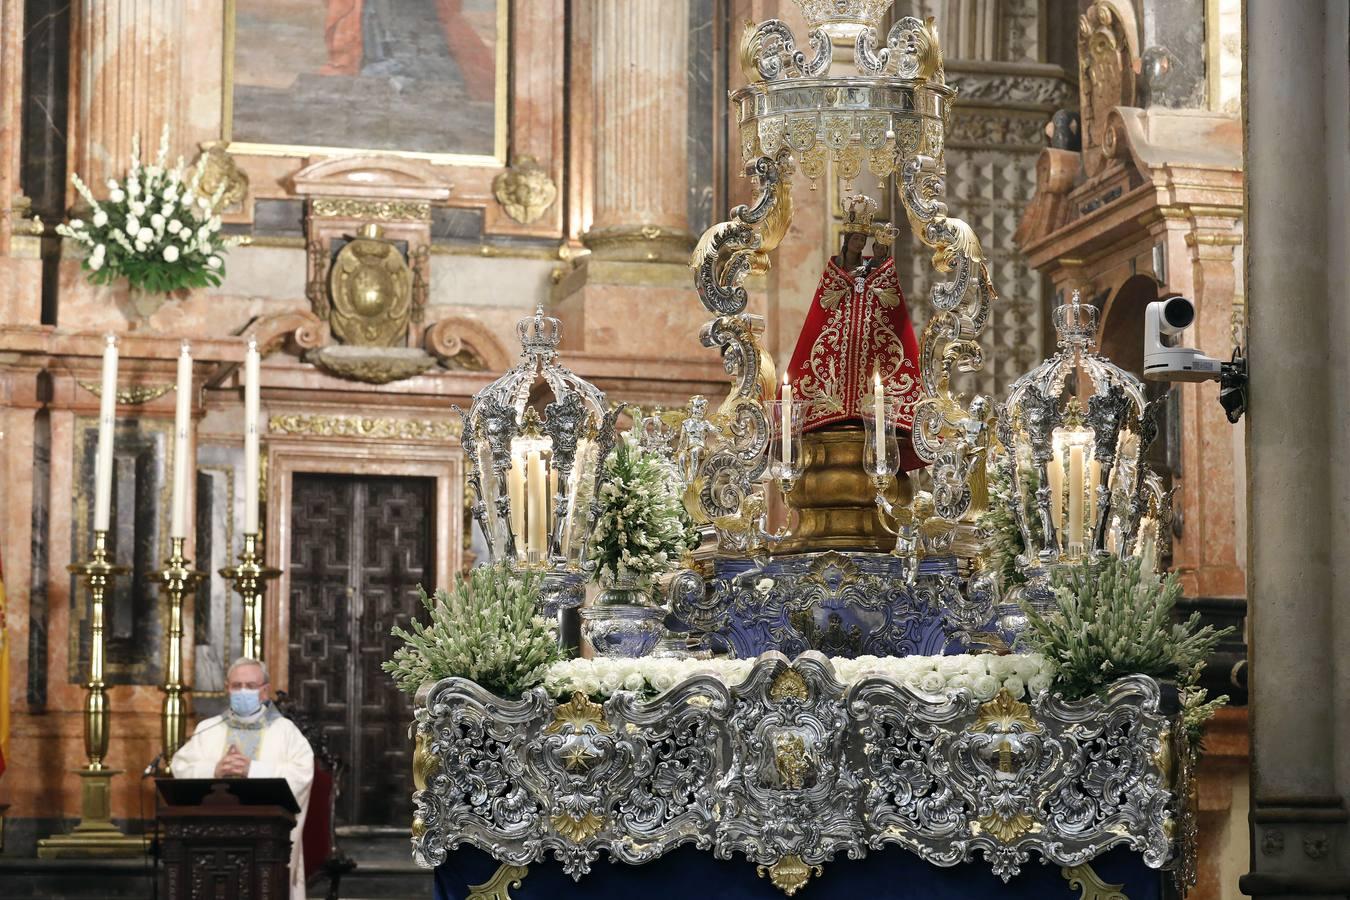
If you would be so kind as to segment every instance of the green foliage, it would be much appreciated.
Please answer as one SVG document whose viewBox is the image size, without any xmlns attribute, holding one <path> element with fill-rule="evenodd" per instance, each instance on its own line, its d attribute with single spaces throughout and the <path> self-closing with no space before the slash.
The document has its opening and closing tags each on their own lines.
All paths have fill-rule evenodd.
<svg viewBox="0 0 1350 900">
<path fill-rule="evenodd" d="M 1056 668 L 1056 688 L 1069 700 L 1090 696 L 1121 676 L 1136 673 L 1178 682 L 1184 694 L 1193 689 L 1201 668 L 1218 643 L 1233 630 L 1229 627 L 1217 632 L 1211 626 L 1200 627 L 1198 613 L 1180 624 L 1172 620 L 1180 585 L 1174 575 L 1163 581 L 1155 573 L 1143 571 L 1138 557 L 1125 560 L 1110 556 L 1099 562 L 1056 571 L 1053 580 L 1059 611 L 1044 616 L 1025 601 L 1021 605 L 1030 622 L 1023 638 L 1029 649 L 1044 655 Z"/>
<path fill-rule="evenodd" d="M 1016 505 L 1012 480 L 1012 454 L 1004 453 L 995 458 L 989 468 L 989 505 L 977 523 L 983 536 L 990 567 L 998 575 L 1002 587 L 1007 590 L 1025 580 L 1016 565 L 1016 560 L 1026 549 L 1015 511 Z"/>
<path fill-rule="evenodd" d="M 422 602 L 431 615 L 429 625 L 413 620 L 411 633 L 396 625 L 390 633 L 406 642 L 383 667 L 406 693 L 415 693 L 422 684 L 453 676 L 468 678 L 502 697 L 513 698 L 542 681 L 546 668 L 562 658 L 553 624 L 536 613 L 541 578 L 537 573 L 516 574 L 503 564 L 474 569 L 467 580 L 457 575 L 452 592 L 438 590 L 432 599 L 419 587 Z"/>
<path fill-rule="evenodd" d="M 167 168 L 168 131 L 166 127 L 154 163 L 145 166 L 140 159 L 138 138 L 133 143 L 132 166 L 123 181 L 108 180 L 108 197 L 100 202 L 77 175 L 71 179 L 90 210 L 89 222 L 77 218 L 56 227 L 58 233 L 84 246 L 86 253 L 82 266 L 92 284 L 105 285 L 124 277 L 133 289 L 156 293 L 220 285 L 225 273 L 223 257 L 231 242 L 220 234 L 221 220 L 214 213 L 226 187 L 222 184 L 213 196 L 200 196 L 200 169 L 189 174 L 181 157 L 174 168 Z"/>
<path fill-rule="evenodd" d="M 608 574 L 616 578 L 626 574 L 647 577 L 673 569 L 685 551 L 697 545 L 697 536 L 681 497 L 675 472 L 669 461 L 657 453 L 644 450 L 629 433 L 623 436 L 605 463 L 608 480 L 599 493 L 601 509 L 589 546 L 589 557 L 597 567 L 597 574 Z"/>
</svg>

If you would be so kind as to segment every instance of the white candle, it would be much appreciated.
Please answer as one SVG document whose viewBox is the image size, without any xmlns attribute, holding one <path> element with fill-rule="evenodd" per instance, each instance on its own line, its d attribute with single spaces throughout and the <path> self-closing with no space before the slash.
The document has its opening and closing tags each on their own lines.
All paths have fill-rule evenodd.
<svg viewBox="0 0 1350 900">
<path fill-rule="evenodd" d="M 1050 494 L 1052 523 L 1057 531 L 1062 530 L 1063 508 L 1063 471 L 1064 463 L 1062 446 L 1056 441 L 1052 458 L 1048 468 L 1048 483 Z M 1060 535 L 1061 540 L 1067 546 L 1067 537 Z"/>
<path fill-rule="evenodd" d="M 102 364 L 102 375 L 98 437 L 95 466 L 96 470 L 94 527 L 96 531 L 105 531 L 109 528 L 112 479 L 117 382 L 118 350 L 116 336 L 110 333 L 106 335 Z"/>
<path fill-rule="evenodd" d="M 790 469 L 792 461 L 791 452 L 791 427 L 792 391 L 788 376 L 784 374 L 780 406 L 781 430 L 781 456 L 784 472 Z"/>
<path fill-rule="evenodd" d="M 259 502 L 260 480 L 258 422 L 260 403 L 260 356 L 255 339 L 250 338 L 245 360 L 245 509 L 244 530 L 245 534 L 256 534 L 259 529 Z"/>
<path fill-rule="evenodd" d="M 1084 465 L 1084 447 L 1075 443 L 1069 449 L 1068 533 L 1066 546 L 1074 556 L 1081 552 L 1083 540 Z"/>
<path fill-rule="evenodd" d="M 172 514 L 170 532 L 170 538 L 186 538 L 186 522 L 189 472 L 194 468 L 189 465 L 192 385 L 192 359 L 189 345 L 185 340 L 181 346 L 177 372 L 174 459 L 172 502 Z"/>
<path fill-rule="evenodd" d="M 525 516 L 526 508 L 524 463 L 519 453 L 513 453 L 511 466 L 508 475 L 508 496 L 510 508 L 511 528 L 516 544 L 517 558 L 523 560 L 527 558 L 527 535 L 525 529 Z"/>
<path fill-rule="evenodd" d="M 879 372 L 874 368 L 874 388 L 873 399 L 875 427 L 874 434 L 874 447 L 878 471 L 884 471 L 887 465 L 886 452 L 886 439 L 887 425 L 885 413 L 885 396 Z"/>
<path fill-rule="evenodd" d="M 567 487 L 568 506 L 564 522 L 561 552 L 570 559 L 572 548 L 572 534 L 576 520 L 582 474 L 590 464 L 592 442 L 586 438 L 581 438 L 578 442 L 572 470 L 569 475 Z"/>
<path fill-rule="evenodd" d="M 547 500 L 548 478 L 540 451 L 533 451 L 528 454 L 527 470 L 527 489 L 528 501 L 527 524 L 529 537 L 527 547 L 531 559 L 542 558 L 547 551 L 546 542 Z"/>
<path fill-rule="evenodd" d="M 1141 519 L 1137 541 L 1137 548 L 1141 561 L 1141 569 L 1145 572 L 1155 572 L 1157 565 L 1157 551 L 1158 533 L 1157 522 L 1150 516 L 1146 516 Z"/>
<path fill-rule="evenodd" d="M 1086 513 L 1088 534 L 1085 538 L 1085 542 L 1090 539 L 1098 525 L 1097 504 L 1097 489 L 1101 482 L 1101 462 L 1095 458 L 1090 461 L 1086 501 L 1089 505 Z"/>
</svg>

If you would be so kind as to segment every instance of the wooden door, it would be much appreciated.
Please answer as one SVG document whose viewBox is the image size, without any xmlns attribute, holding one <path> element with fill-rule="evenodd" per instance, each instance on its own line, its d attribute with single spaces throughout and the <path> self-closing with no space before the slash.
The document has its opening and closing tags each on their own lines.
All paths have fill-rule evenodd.
<svg viewBox="0 0 1350 900">
<path fill-rule="evenodd" d="M 292 486 L 292 537 L 290 551 L 289 687 L 292 698 L 312 721 L 320 724 L 332 748 L 346 763 L 337 809 L 337 824 L 406 826 L 411 817 L 412 749 L 406 733 L 412 714 L 410 698 L 398 691 L 380 667 L 399 644 L 389 633 L 394 624 L 405 626 L 422 612 L 416 587 L 435 585 L 433 565 L 434 478 L 356 477 L 325 474 L 296 474 Z"/>
</svg>

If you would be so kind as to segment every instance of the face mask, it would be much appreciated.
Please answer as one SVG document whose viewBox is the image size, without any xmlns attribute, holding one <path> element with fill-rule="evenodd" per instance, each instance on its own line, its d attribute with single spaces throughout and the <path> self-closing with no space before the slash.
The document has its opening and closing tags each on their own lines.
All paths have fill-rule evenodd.
<svg viewBox="0 0 1350 900">
<path fill-rule="evenodd" d="M 251 716 L 258 712 L 261 707 L 261 703 L 258 689 L 242 689 L 230 692 L 230 707 L 232 712 L 240 716 Z"/>
</svg>

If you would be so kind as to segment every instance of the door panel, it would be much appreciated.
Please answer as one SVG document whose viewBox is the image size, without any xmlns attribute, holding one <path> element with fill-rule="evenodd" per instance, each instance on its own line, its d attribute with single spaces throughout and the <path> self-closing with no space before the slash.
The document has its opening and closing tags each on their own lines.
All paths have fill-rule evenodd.
<svg viewBox="0 0 1350 900">
<path fill-rule="evenodd" d="M 420 610 L 416 586 L 434 584 L 432 531 L 434 479 L 297 475 L 292 490 L 290 689 L 303 710 L 321 725 L 332 747 L 347 763 L 337 810 L 338 824 L 406 825 L 411 812 L 411 747 L 405 733 L 412 714 L 410 698 L 398 691 L 380 667 L 399 643 L 388 634 L 394 624 L 405 626 Z"/>
</svg>

